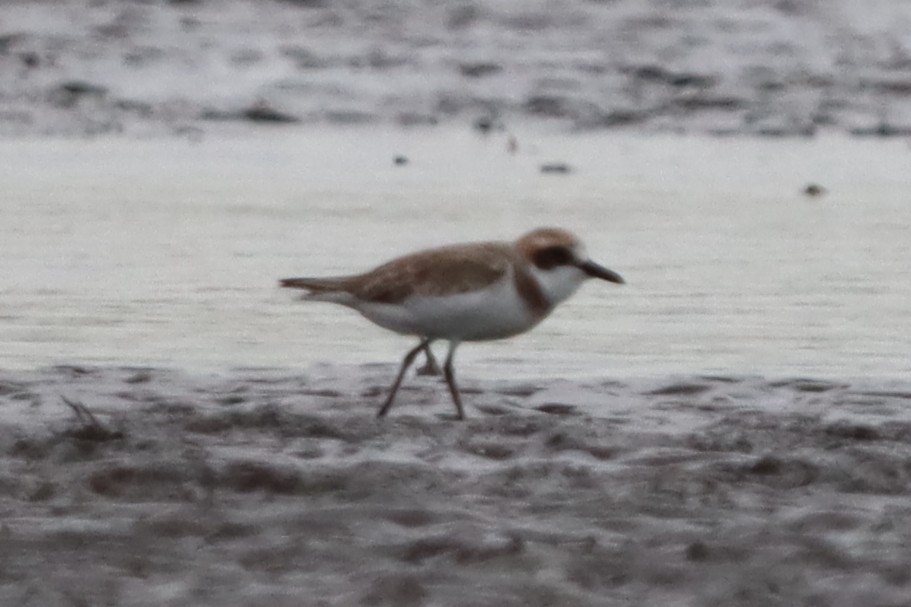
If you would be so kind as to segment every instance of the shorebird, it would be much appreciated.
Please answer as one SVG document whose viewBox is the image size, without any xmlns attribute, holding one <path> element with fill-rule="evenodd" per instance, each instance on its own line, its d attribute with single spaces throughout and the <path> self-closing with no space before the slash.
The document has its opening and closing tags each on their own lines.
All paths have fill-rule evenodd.
<svg viewBox="0 0 911 607">
<path fill-rule="evenodd" d="M 447 340 L 450 347 L 442 370 L 459 418 L 464 420 L 464 411 L 453 368 L 454 353 L 461 342 L 493 340 L 510 337 L 528 331 L 549 315 L 557 305 L 566 300 L 590 277 L 621 284 L 622 276 L 590 260 L 581 241 L 571 232 L 558 228 L 538 228 L 511 242 L 486 242 L 458 244 L 424 250 L 394 259 L 365 273 L 347 276 L 314 278 L 306 277 L 280 279 L 280 287 L 306 290 L 303 300 L 330 302 L 352 308 L 377 325 L 395 332 L 419 337 L 419 343 L 406 354 L 387 397 L 377 414 L 381 418 L 390 411 L 404 376 L 420 351 L 429 352 L 430 344 L 436 340 Z"/>
</svg>

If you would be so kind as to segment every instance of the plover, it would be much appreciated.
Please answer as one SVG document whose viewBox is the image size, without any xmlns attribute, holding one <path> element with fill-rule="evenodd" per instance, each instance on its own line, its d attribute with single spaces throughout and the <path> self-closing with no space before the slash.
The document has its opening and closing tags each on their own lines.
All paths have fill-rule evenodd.
<svg viewBox="0 0 911 607">
<path fill-rule="evenodd" d="M 568 298 L 590 277 L 620 284 L 624 282 L 620 275 L 590 260 L 582 243 L 574 234 L 559 228 L 539 228 L 524 235 L 514 242 L 484 242 L 452 245 L 424 250 L 392 260 L 366 273 L 348 276 L 312 278 L 281 278 L 279 286 L 305 290 L 304 300 L 330 302 L 352 308 L 377 325 L 395 332 L 419 337 L 419 343 L 406 354 L 388 395 L 377 416 L 384 417 L 391 408 L 404 376 L 418 354 L 436 340 L 447 340 L 450 347 L 442 370 L 459 418 L 464 420 L 464 411 L 453 368 L 454 353 L 461 342 L 501 339 L 525 332 L 537 325 L 559 304 Z"/>
</svg>

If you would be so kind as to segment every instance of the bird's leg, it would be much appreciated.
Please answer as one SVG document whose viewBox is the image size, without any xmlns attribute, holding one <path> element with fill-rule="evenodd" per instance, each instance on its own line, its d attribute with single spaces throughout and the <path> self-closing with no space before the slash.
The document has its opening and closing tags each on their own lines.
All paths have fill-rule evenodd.
<svg viewBox="0 0 911 607">
<path fill-rule="evenodd" d="M 458 388 L 455 382 L 453 363 L 455 350 L 460 342 L 454 340 L 451 341 L 447 357 L 444 364 L 444 375 L 450 391 L 452 398 L 457 410 L 457 419 L 464 420 L 465 417 L 460 395 Z"/>
<path fill-rule="evenodd" d="M 387 398 L 383 405 L 379 411 L 377 417 L 384 417 L 391 407 L 405 374 L 419 352 L 424 349 L 429 347 L 429 345 L 432 340 L 428 338 L 423 338 L 420 343 L 406 354 L 402 362 L 399 372 Z"/>
<path fill-rule="evenodd" d="M 425 364 L 417 369 L 417 374 L 427 376 L 438 376 L 442 374 L 442 372 L 433 353 L 429 343 L 424 348 L 426 359 Z"/>
</svg>

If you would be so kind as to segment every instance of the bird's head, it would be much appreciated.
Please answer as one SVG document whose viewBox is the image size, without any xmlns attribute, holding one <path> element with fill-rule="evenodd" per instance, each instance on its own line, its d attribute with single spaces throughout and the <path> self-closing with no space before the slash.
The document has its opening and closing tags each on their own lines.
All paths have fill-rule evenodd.
<svg viewBox="0 0 911 607">
<path fill-rule="evenodd" d="M 547 297 L 553 305 L 563 301 L 573 294 L 584 281 L 590 278 L 595 278 L 618 284 L 624 284 L 624 280 L 619 274 L 600 265 L 589 258 L 581 241 L 569 231 L 558 228 L 539 228 L 524 235 L 517 240 L 516 246 L 522 256 L 526 259 Z"/>
</svg>

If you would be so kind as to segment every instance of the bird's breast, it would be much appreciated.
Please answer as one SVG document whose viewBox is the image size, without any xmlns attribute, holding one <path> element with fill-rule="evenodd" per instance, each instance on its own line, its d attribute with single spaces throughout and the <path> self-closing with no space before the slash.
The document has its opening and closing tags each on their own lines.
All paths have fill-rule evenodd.
<svg viewBox="0 0 911 607">
<path fill-rule="evenodd" d="M 397 305 L 383 304 L 363 304 L 358 310 L 366 317 L 381 326 L 397 332 L 435 338 L 467 341 L 490 340 L 512 336 L 530 329 L 546 316 L 549 306 L 541 295 L 530 304 L 527 298 L 534 285 L 521 286 L 511 272 L 501 279 L 481 289 L 444 295 L 414 294 Z"/>
</svg>

